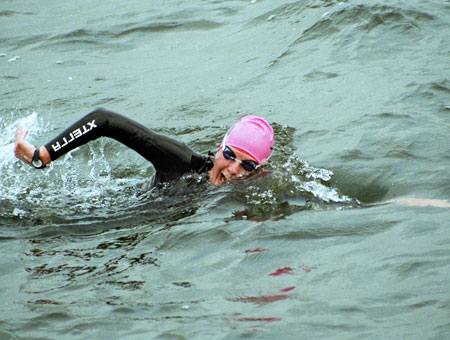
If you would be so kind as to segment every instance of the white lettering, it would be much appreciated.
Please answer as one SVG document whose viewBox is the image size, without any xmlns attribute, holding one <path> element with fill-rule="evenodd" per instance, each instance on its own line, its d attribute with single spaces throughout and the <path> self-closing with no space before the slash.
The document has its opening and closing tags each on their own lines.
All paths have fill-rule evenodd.
<svg viewBox="0 0 450 340">
<path fill-rule="evenodd" d="M 52 144 L 52 147 L 55 152 L 59 150 L 60 148 L 61 150 L 61 146 L 59 142 L 56 142 L 56 144 Z"/>
<path fill-rule="evenodd" d="M 91 122 L 86 123 L 90 126 L 90 130 L 91 130 L 96 127 L 97 127 L 95 124 L 95 120 L 94 120 Z"/>
<path fill-rule="evenodd" d="M 92 122 L 87 122 L 88 127 L 85 126 L 87 125 L 83 125 L 82 128 L 78 128 L 69 134 L 70 138 L 68 141 L 66 137 L 62 138 L 63 142 L 65 142 L 61 145 L 58 141 L 54 144 L 52 144 L 52 147 L 55 152 L 66 146 L 74 140 L 78 138 L 97 127 L 97 125 L 95 125 L 95 120 L 90 121 Z"/>
<path fill-rule="evenodd" d="M 61 145 L 61 148 L 65 147 L 68 143 L 67 139 L 65 138 L 67 137 L 63 137 L 63 139 L 65 143 Z"/>
<path fill-rule="evenodd" d="M 73 131 L 73 136 L 74 134 L 75 138 L 79 138 L 82 134 L 81 130 L 79 128 Z"/>
</svg>

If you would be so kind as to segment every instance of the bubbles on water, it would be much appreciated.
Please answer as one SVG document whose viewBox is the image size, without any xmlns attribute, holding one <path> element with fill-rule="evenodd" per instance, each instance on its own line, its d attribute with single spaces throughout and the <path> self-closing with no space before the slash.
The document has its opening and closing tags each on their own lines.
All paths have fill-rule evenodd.
<svg viewBox="0 0 450 340">
<path fill-rule="evenodd" d="M 249 186 L 248 191 L 245 195 L 248 204 L 255 205 L 268 204 L 268 205 L 277 203 L 277 197 L 273 192 L 271 189 L 263 188 L 256 186 Z"/>
</svg>

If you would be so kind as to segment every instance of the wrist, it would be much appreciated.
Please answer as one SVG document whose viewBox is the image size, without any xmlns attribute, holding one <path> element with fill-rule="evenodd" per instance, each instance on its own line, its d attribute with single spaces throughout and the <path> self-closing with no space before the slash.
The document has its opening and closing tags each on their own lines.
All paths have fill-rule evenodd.
<svg viewBox="0 0 450 340">
<path fill-rule="evenodd" d="M 34 168 L 38 169 L 42 169 L 45 168 L 46 165 L 42 159 L 40 155 L 40 149 L 36 148 L 35 148 L 31 162 L 31 164 Z"/>
</svg>

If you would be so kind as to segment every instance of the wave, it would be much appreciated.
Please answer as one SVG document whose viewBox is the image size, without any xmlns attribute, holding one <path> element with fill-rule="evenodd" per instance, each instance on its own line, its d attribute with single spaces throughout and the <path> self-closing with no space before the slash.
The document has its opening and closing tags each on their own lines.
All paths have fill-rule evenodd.
<svg viewBox="0 0 450 340">
<path fill-rule="evenodd" d="M 126 36 L 130 34 L 141 33 L 156 32 L 181 31 L 187 31 L 198 30 L 202 31 L 215 29 L 222 26 L 222 24 L 214 21 L 206 20 L 190 20 L 186 21 L 180 21 L 157 23 L 153 23 L 145 24 L 139 23 L 133 27 L 125 29 L 114 34 L 115 37 L 119 37 Z"/>
<path fill-rule="evenodd" d="M 298 16 L 308 7 L 308 3 L 304 1 L 298 1 L 296 2 L 282 5 L 276 8 L 259 15 L 252 19 L 244 25 L 244 28 L 249 28 L 261 25 L 265 25 L 270 21 L 278 21 L 289 20 Z"/>
<path fill-rule="evenodd" d="M 387 27 L 390 31 L 394 30 L 401 33 L 414 29 L 419 28 L 422 22 L 427 22 L 435 20 L 435 17 L 427 13 L 415 10 L 407 10 L 396 7 L 375 5 L 371 6 L 363 5 L 358 5 L 351 7 L 345 7 L 334 12 L 326 13 L 321 20 L 303 32 L 301 37 L 296 42 L 306 41 L 321 38 L 330 38 L 337 33 L 341 33 L 346 37 L 350 37 L 355 31 L 359 31 L 365 34 L 369 34 L 380 26 Z"/>
<path fill-rule="evenodd" d="M 274 66 L 280 62 L 286 57 L 296 51 L 298 45 L 318 40 L 322 42 L 327 41 L 333 46 L 341 48 L 349 48 L 364 49 L 371 48 L 375 45 L 388 45 L 396 47 L 400 45 L 408 46 L 412 40 L 421 39 L 427 31 L 423 29 L 423 26 L 439 20 L 436 16 L 423 11 L 383 5 L 349 5 L 342 3 L 329 8 L 328 12 L 324 13 L 311 25 L 302 31 L 299 37 L 294 40 L 280 56 L 273 60 L 269 66 Z"/>
<path fill-rule="evenodd" d="M 215 29 L 222 24 L 212 21 L 204 20 L 193 20 L 195 21 L 176 22 L 154 23 L 145 24 L 139 23 L 132 25 L 125 25 L 133 27 L 113 27 L 106 31 L 99 31 L 83 29 L 79 29 L 66 33 L 54 36 L 37 36 L 30 39 L 21 40 L 17 44 L 18 48 L 33 44 L 38 43 L 33 49 L 44 49 L 60 47 L 65 50 L 76 48 L 111 50 L 123 51 L 133 49 L 134 45 L 128 42 L 122 42 L 121 39 L 131 35 L 146 35 L 150 33 L 163 33 L 173 31 L 189 31 L 198 30 L 202 31 Z"/>
<path fill-rule="evenodd" d="M 125 50 L 134 48 L 128 40 L 124 42 L 122 40 L 131 36 L 147 35 L 153 33 L 181 32 L 192 31 L 207 31 L 216 29 L 224 25 L 223 23 L 213 20 L 201 18 L 188 10 L 180 13 L 171 13 L 167 15 L 152 16 L 148 18 L 144 18 L 133 22 L 129 21 L 117 20 L 120 23 L 109 24 L 106 30 L 104 25 L 97 27 L 90 25 L 67 32 L 58 34 L 46 33 L 32 34 L 25 37 L 18 35 L 8 38 L 4 38 L 0 40 L 3 46 L 9 47 L 13 49 L 18 49 L 27 47 L 33 50 L 38 50 L 59 47 L 91 48 L 102 49 Z M 19 14 L 11 11 L 0 12 L 0 16 L 11 16 Z M 124 19 L 131 20 L 128 17 Z"/>
<path fill-rule="evenodd" d="M 430 101 L 430 106 L 435 106 L 437 102 L 440 106 L 441 111 L 445 111 L 450 109 L 450 102 L 448 101 L 448 97 L 450 93 L 450 80 L 440 78 L 430 82 L 422 82 L 424 83 L 413 82 L 409 83 L 405 88 L 405 92 L 401 94 L 397 100 L 402 102 L 417 103 L 417 105 L 423 106 L 423 100 Z"/>
</svg>

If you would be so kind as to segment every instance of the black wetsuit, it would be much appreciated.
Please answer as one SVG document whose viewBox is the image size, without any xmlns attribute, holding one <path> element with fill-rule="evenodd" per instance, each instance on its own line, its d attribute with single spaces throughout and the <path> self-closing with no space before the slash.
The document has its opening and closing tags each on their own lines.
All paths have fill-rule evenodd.
<svg viewBox="0 0 450 340">
<path fill-rule="evenodd" d="M 75 148 L 87 143 L 100 137 L 110 137 L 124 144 L 137 152 L 152 163 L 157 172 L 154 181 L 160 182 L 173 179 L 192 171 L 199 173 L 205 172 L 211 169 L 213 165 L 213 161 L 210 157 L 201 155 L 194 152 L 187 146 L 183 143 L 163 135 L 158 134 L 151 130 L 134 121 L 116 113 L 100 108 L 90 113 L 69 127 L 55 138 L 45 145 L 50 154 L 51 160 L 55 160 Z"/>
</svg>

